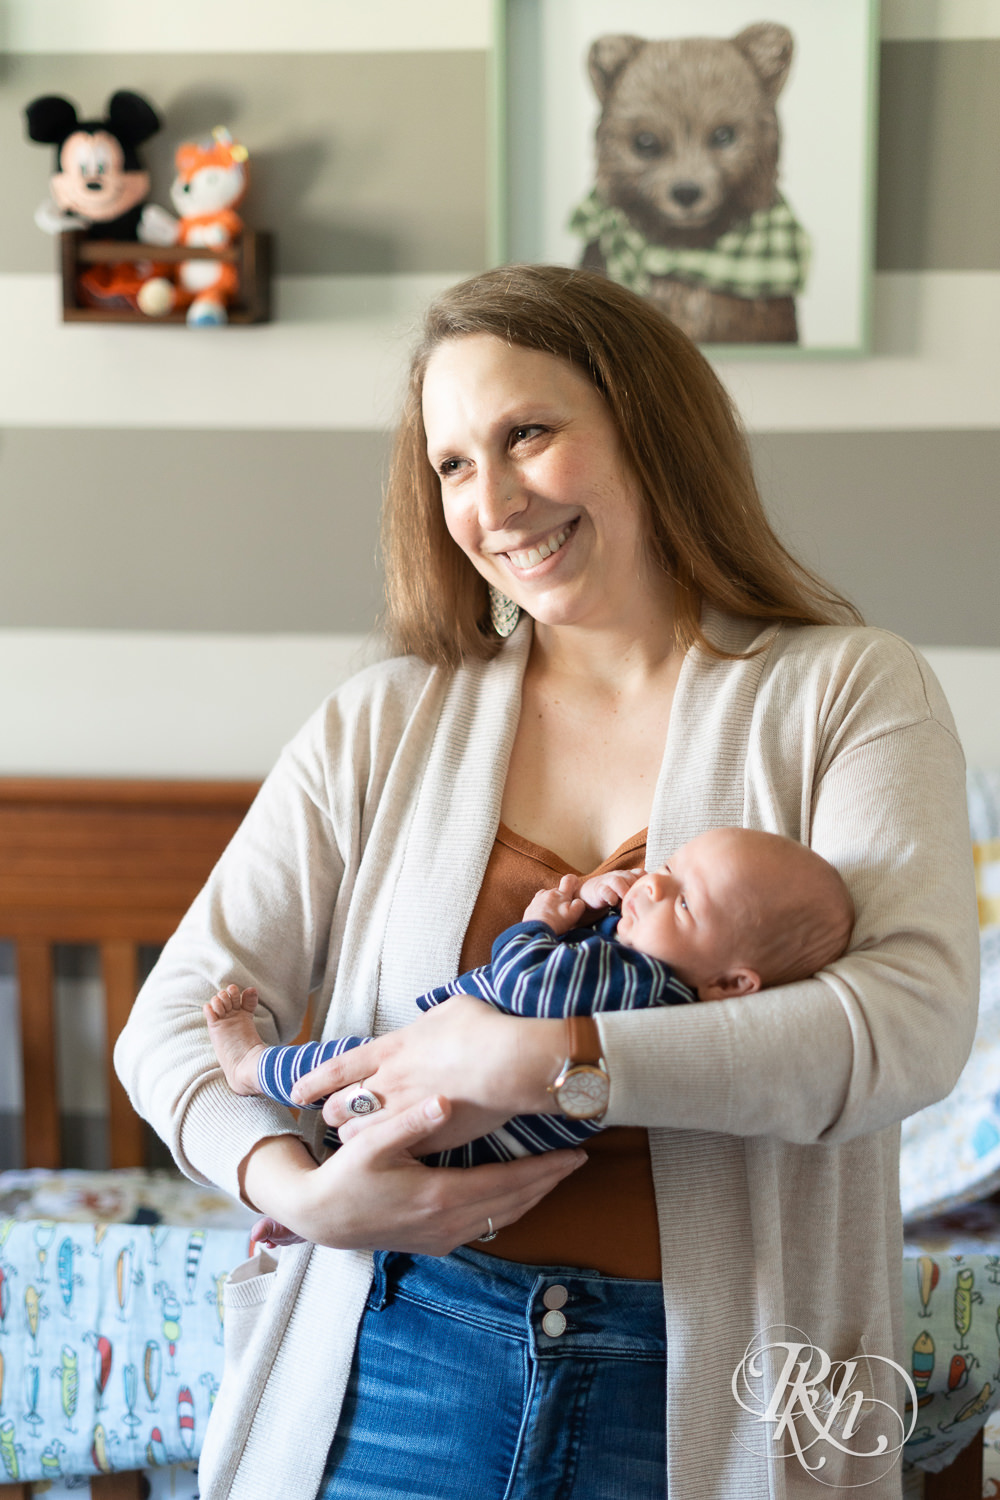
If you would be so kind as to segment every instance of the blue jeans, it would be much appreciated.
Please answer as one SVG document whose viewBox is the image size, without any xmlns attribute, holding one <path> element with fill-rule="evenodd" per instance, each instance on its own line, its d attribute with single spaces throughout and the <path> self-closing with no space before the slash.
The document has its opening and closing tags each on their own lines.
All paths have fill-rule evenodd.
<svg viewBox="0 0 1000 1500">
<path fill-rule="evenodd" d="M 595 1272 L 516 1264 L 463 1248 L 442 1259 L 382 1251 L 375 1255 L 375 1280 L 363 1318 L 340 1422 L 318 1500 L 665 1500 L 665 1326 L 661 1283 L 605 1277 Z"/>
</svg>

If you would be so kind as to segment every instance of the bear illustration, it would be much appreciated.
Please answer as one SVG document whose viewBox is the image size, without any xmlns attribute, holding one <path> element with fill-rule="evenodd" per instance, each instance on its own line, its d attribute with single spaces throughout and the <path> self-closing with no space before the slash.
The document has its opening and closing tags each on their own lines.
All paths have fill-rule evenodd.
<svg viewBox="0 0 1000 1500">
<path fill-rule="evenodd" d="M 780 131 L 775 104 L 789 72 L 794 43 L 786 26 L 758 22 L 730 38 L 645 39 L 630 35 L 605 35 L 593 41 L 588 58 L 589 73 L 602 108 L 596 131 L 596 177 L 594 190 L 574 212 L 570 226 L 586 243 L 580 264 L 602 271 L 651 299 L 694 340 L 705 343 L 798 342 L 795 296 L 804 288 L 810 242 L 778 190 Z"/>
</svg>

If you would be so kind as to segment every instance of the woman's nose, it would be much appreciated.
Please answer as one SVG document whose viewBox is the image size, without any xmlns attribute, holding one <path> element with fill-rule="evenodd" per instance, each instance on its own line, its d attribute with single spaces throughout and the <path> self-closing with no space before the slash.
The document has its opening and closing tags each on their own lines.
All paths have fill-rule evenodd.
<svg viewBox="0 0 1000 1500">
<path fill-rule="evenodd" d="M 517 477 L 505 469 L 492 472 L 481 472 L 477 499 L 479 521 L 484 530 L 501 531 L 524 509 L 527 502 L 523 489 L 517 481 Z"/>
</svg>

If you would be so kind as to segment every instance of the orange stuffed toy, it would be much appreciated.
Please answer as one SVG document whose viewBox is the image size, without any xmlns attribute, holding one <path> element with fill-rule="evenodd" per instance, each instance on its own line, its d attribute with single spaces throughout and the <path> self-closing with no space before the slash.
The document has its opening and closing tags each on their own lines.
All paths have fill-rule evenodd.
<svg viewBox="0 0 1000 1500">
<path fill-rule="evenodd" d="M 246 193 L 248 182 L 248 153 L 246 147 L 234 141 L 228 130 L 218 127 L 209 140 L 182 144 L 175 154 L 177 175 L 171 188 L 171 198 L 179 219 L 155 205 L 146 205 L 139 224 L 138 236 L 144 243 L 225 249 L 238 239 L 244 225 L 234 209 Z M 139 294 L 139 307 L 150 316 L 161 316 L 175 308 L 186 307 L 189 326 L 215 326 L 228 322 L 227 306 L 240 291 L 237 267 L 223 260 L 197 259 L 179 263 L 175 282 L 161 277 L 146 283 Z"/>
</svg>

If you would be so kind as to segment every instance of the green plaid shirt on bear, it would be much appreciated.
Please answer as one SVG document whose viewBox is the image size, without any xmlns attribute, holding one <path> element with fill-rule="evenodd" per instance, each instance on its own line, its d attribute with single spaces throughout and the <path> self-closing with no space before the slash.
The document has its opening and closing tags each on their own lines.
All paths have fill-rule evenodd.
<svg viewBox="0 0 1000 1500">
<path fill-rule="evenodd" d="M 609 277 L 641 295 L 649 295 L 653 276 L 669 276 L 686 283 L 742 298 L 772 298 L 798 294 L 804 289 L 811 251 L 810 239 L 780 195 L 771 209 L 757 211 L 742 223 L 725 232 L 709 248 L 673 248 L 649 242 L 621 209 L 605 204 L 595 189 L 574 210 L 568 226 L 588 244 L 598 243 Z"/>
</svg>

